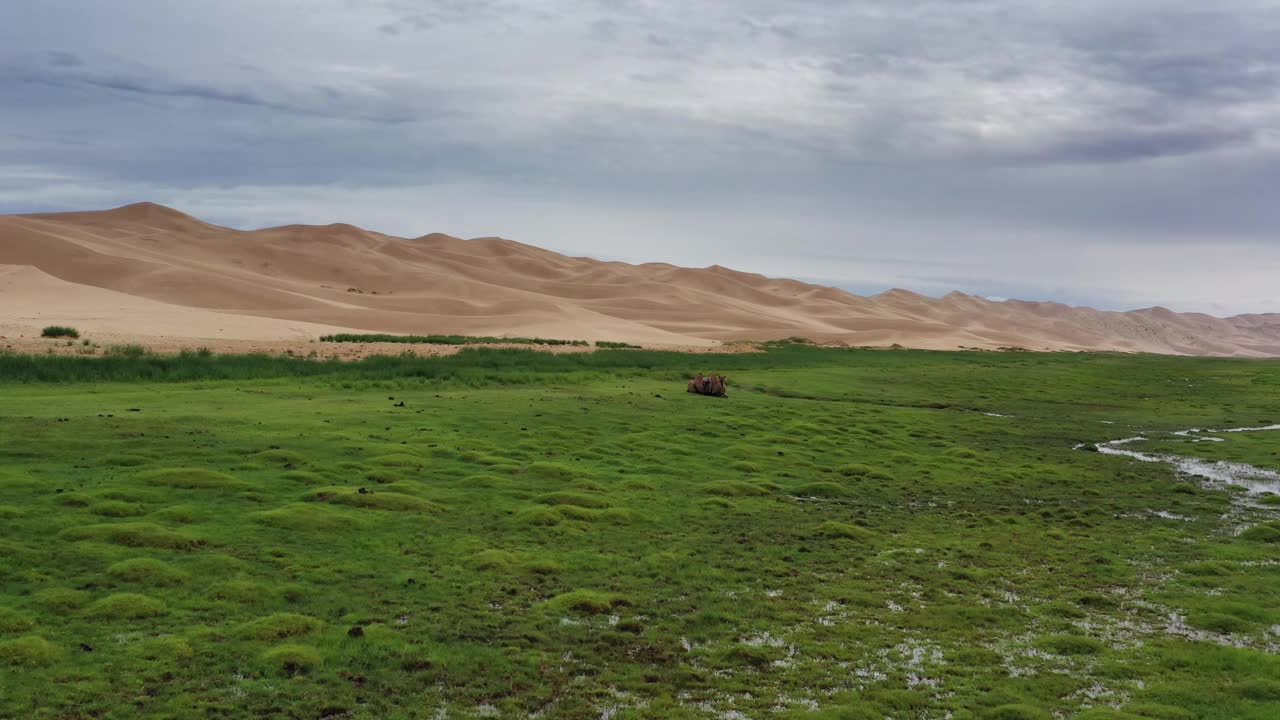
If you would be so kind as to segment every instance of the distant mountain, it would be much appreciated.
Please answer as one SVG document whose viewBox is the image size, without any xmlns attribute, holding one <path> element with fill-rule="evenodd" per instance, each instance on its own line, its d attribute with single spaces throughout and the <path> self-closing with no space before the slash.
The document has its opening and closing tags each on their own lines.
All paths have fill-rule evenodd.
<svg viewBox="0 0 1280 720">
<path fill-rule="evenodd" d="M 33 316 L 29 309 L 56 296 L 61 320 L 82 322 L 106 315 L 103 297 L 129 297 L 148 304 L 135 332 L 151 335 L 166 306 L 185 318 L 197 309 L 215 321 L 231 316 L 275 319 L 298 333 L 330 328 L 399 333 L 507 334 L 594 340 L 619 340 L 658 345 L 706 345 L 718 341 L 802 336 L 821 342 L 944 349 L 1110 350 L 1201 355 L 1280 356 L 1280 314 L 1227 317 L 1175 313 L 1162 307 L 1113 313 L 1047 302 L 992 301 L 955 292 L 937 300 L 898 288 L 867 298 L 829 287 L 735 271 L 718 265 L 695 270 L 662 263 L 632 264 L 571 257 L 501 238 L 462 239 L 437 233 L 407 240 L 341 224 L 320 226 L 292 225 L 245 232 L 216 226 L 164 206 L 144 202 L 106 211 L 0 216 L 0 265 L 12 282 L 0 286 L 0 322 L 16 323 Z M 205 321 L 178 322 L 192 338 L 202 336 Z"/>
</svg>

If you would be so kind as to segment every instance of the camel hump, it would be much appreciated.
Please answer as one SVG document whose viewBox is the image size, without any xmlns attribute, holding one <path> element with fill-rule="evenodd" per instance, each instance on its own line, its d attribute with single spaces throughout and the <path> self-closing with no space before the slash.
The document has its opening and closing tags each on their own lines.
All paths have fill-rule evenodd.
<svg viewBox="0 0 1280 720">
<path fill-rule="evenodd" d="M 688 392 L 711 396 L 726 397 L 727 380 L 724 375 L 706 375 L 700 373 L 688 382 Z"/>
</svg>

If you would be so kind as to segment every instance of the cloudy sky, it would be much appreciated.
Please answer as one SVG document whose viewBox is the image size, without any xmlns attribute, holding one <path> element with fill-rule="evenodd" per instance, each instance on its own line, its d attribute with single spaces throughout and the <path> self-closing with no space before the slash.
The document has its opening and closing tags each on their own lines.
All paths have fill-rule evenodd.
<svg viewBox="0 0 1280 720">
<path fill-rule="evenodd" d="M 1156 305 L 1221 314 L 1280 310 L 1280 3 L 1275 0 L 184 0 L 28 0 L 0 5 L 0 212 L 88 209 L 150 199 L 237 228 L 342 221 L 394 234 L 499 235 L 562 251 L 611 259 L 710 264 L 819 281 L 863 292 L 901 286 L 937 296 L 953 289 L 989 296 L 1051 299 L 1117 309 Z"/>
</svg>

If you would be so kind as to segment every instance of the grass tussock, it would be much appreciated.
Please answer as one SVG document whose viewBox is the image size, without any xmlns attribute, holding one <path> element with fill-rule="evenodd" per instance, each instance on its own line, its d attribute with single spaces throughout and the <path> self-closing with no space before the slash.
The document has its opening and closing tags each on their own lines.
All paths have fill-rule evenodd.
<svg viewBox="0 0 1280 720">
<path fill-rule="evenodd" d="M 248 517 L 254 522 L 276 528 L 297 532 L 315 533 L 340 531 L 350 529 L 356 525 L 356 521 L 349 516 L 335 509 L 303 503 L 292 503 L 276 509 L 251 513 Z"/>
<path fill-rule="evenodd" d="M 315 472 L 303 470 L 290 470 L 281 474 L 281 477 L 292 482 L 310 485 L 318 485 L 322 484 L 326 481 L 322 476 Z"/>
<path fill-rule="evenodd" d="M 174 550 L 192 550 L 204 544 L 204 540 L 175 532 L 151 523 L 132 522 L 81 526 L 70 528 L 59 534 L 66 540 L 105 542 L 128 547 L 169 549 Z"/>
<path fill-rule="evenodd" d="M 242 487 L 242 484 L 233 477 L 224 473 L 200 468 L 165 468 L 142 473 L 137 476 L 139 480 L 150 485 L 182 489 L 218 489 Z"/>
<path fill-rule="evenodd" d="M 0 606 L 0 632 L 18 632 L 28 630 L 35 626 L 35 622 L 31 615 L 5 606 Z"/>
<path fill-rule="evenodd" d="M 1089 637 L 1077 635 L 1056 635 L 1043 638 L 1038 642 L 1039 647 L 1055 654 L 1071 656 L 1078 655 L 1094 655 L 1102 652 L 1105 647 L 1101 642 Z"/>
<path fill-rule="evenodd" d="M 265 641 L 279 640 L 308 634 L 318 631 L 323 625 L 320 621 L 314 618 L 294 613 L 274 613 L 243 625 L 239 630 L 239 634 L 250 639 Z"/>
<path fill-rule="evenodd" d="M 256 453 L 254 457 L 259 460 L 268 463 L 276 465 L 302 465 L 306 463 L 306 457 L 301 453 L 290 450 L 273 448 Z"/>
<path fill-rule="evenodd" d="M 163 636 L 142 641 L 132 651 L 134 655 L 142 659 L 153 662 L 188 662 L 196 658 L 196 653 L 190 642 L 184 638 L 172 636 Z"/>
<path fill-rule="evenodd" d="M 421 457 L 407 453 L 393 453 L 370 458 L 369 462 L 373 464 L 391 467 L 410 468 L 423 467 L 426 461 Z"/>
<path fill-rule="evenodd" d="M 850 524 L 836 521 L 828 521 L 818 525 L 812 533 L 817 537 L 865 542 L 871 540 L 874 536 L 873 532 L 865 528 Z"/>
<path fill-rule="evenodd" d="M 32 603 L 46 613 L 58 616 L 66 615 L 81 609 L 90 602 L 91 596 L 87 592 L 70 588 L 47 588 L 37 591 L 32 597 Z"/>
<path fill-rule="evenodd" d="M 601 614 L 609 612 L 615 608 L 630 604 L 626 598 L 618 594 L 601 592 L 589 590 L 576 590 L 556 596 L 545 603 L 548 608 L 558 611 L 574 611 L 587 614 Z"/>
<path fill-rule="evenodd" d="M 133 454 L 114 454 L 103 459 L 103 464 L 125 467 L 136 467 L 146 465 L 153 461 L 151 458 L 145 456 Z"/>
<path fill-rule="evenodd" d="M 150 558 L 135 558 L 114 564 L 107 569 L 107 574 L 119 581 L 128 583 L 155 586 L 174 586 L 181 585 L 188 581 L 190 576 L 172 565 L 161 560 Z"/>
<path fill-rule="evenodd" d="M 89 506 L 88 511 L 93 514 L 106 517 L 131 517 L 145 514 L 145 509 L 141 504 L 116 500 L 107 500 Z"/>
<path fill-rule="evenodd" d="M 563 491 L 542 495 L 537 498 L 537 502 L 547 505 L 566 506 L 572 506 L 580 508 L 605 508 L 609 506 L 608 499 L 598 496 L 580 492 Z"/>
<path fill-rule="evenodd" d="M 442 509 L 434 503 L 414 496 L 393 492 L 376 491 L 367 489 L 339 487 L 325 487 L 308 494 L 305 499 L 314 502 L 324 502 L 360 508 L 400 512 L 415 512 L 424 513 L 437 512 Z"/>
<path fill-rule="evenodd" d="M 275 672 L 290 676 L 306 673 L 318 668 L 323 663 L 323 655 L 313 647 L 291 643 L 283 645 L 264 651 L 260 657 L 265 665 Z"/>
<path fill-rule="evenodd" d="M 98 600 L 87 607 L 84 612 L 87 617 L 103 620 L 133 620 L 164 616 L 168 611 L 164 602 L 158 599 L 137 593 L 117 593 Z"/>
<path fill-rule="evenodd" d="M 850 491 L 842 485 L 830 482 L 817 482 L 815 483 L 809 483 L 795 487 L 793 493 L 797 496 L 815 498 L 825 498 L 829 499 L 840 498 L 850 495 Z"/>
<path fill-rule="evenodd" d="M 700 486 L 700 491 L 705 494 L 727 497 L 747 497 L 766 496 L 771 494 L 771 489 L 760 484 L 736 480 L 723 480 L 706 483 Z"/>
<path fill-rule="evenodd" d="M 1280 522 L 1271 522 L 1273 523 L 1260 524 L 1241 533 L 1240 537 L 1245 540 L 1252 542 L 1271 544 L 1276 544 L 1280 543 Z"/>
<path fill-rule="evenodd" d="M 18 668 L 39 668 L 48 666 L 53 664 L 63 656 L 63 652 L 59 647 L 39 636 L 27 636 L 8 640 L 0 640 L 0 664 Z"/>
<path fill-rule="evenodd" d="M 489 549 L 476 554 L 472 561 L 474 568 L 481 570 L 523 573 L 537 575 L 553 575 L 561 572 L 563 568 L 561 564 L 553 560 L 525 553 L 518 553 L 496 549 Z"/>
<path fill-rule="evenodd" d="M 271 588 L 266 584 L 248 579 L 237 578 L 213 583 L 206 591 L 208 597 L 221 601 L 253 606 L 265 603 L 272 597 Z"/>
</svg>

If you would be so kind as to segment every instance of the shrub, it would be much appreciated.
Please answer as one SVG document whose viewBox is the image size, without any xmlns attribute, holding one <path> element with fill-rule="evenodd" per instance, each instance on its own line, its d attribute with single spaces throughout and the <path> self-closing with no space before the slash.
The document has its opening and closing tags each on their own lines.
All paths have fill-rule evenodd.
<svg viewBox="0 0 1280 720">
<path fill-rule="evenodd" d="M 70 338 L 77 339 L 81 336 L 75 328 L 64 326 L 49 326 L 42 329 L 41 337 L 50 338 Z"/>
</svg>

